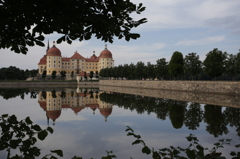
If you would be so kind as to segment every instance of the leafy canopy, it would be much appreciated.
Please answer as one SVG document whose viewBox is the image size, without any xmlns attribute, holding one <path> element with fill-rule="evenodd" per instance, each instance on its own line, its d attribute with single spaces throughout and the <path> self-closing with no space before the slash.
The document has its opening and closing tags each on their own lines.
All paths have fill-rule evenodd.
<svg viewBox="0 0 240 159">
<path fill-rule="evenodd" d="M 184 63 L 183 56 L 181 52 L 175 51 L 173 54 L 169 63 L 169 73 L 174 77 L 176 77 L 183 74 L 183 67 Z"/>
<path fill-rule="evenodd" d="M 208 53 L 207 52 L 206 58 L 203 62 L 203 63 L 205 67 L 204 69 L 205 73 L 213 78 L 215 78 L 222 75 L 224 73 L 226 60 L 227 56 L 227 52 L 223 52 L 219 50 L 216 48 L 214 49 Z"/>
<path fill-rule="evenodd" d="M 23 0 L 0 0 L 0 17 L 1 21 L 0 26 L 0 48 L 10 48 L 13 52 L 26 54 L 28 50 L 27 46 L 33 46 L 35 45 L 44 46 L 44 36 L 55 32 L 63 35 L 57 40 L 57 44 L 67 40 L 67 43 L 71 44 L 72 40 L 80 40 L 78 41 L 89 40 L 94 34 L 97 39 L 112 43 L 115 36 L 119 39 L 125 38 L 126 41 L 139 38 L 140 34 L 131 32 L 131 29 L 137 27 L 141 24 L 146 23 L 148 19 L 144 18 L 138 20 L 134 20 L 131 14 L 134 13 L 140 14 L 146 9 L 141 3 L 137 5 L 127 0 L 72 0 L 68 1 L 64 0 L 45 0 L 41 1 Z"/>
</svg>

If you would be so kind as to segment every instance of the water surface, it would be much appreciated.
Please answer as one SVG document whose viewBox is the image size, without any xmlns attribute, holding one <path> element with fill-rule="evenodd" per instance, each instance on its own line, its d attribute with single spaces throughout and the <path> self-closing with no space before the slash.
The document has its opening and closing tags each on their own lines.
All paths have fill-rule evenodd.
<svg viewBox="0 0 240 159">
<path fill-rule="evenodd" d="M 63 88 L 13 89 L 1 88 L 0 91 L 1 114 L 15 114 L 19 120 L 29 116 L 34 123 L 38 124 L 43 128 L 50 126 L 54 129 L 54 133 L 49 135 L 45 140 L 37 143 L 38 147 L 43 149 L 42 154 L 47 154 L 49 150 L 62 149 L 64 154 L 64 158 L 70 158 L 76 155 L 85 158 L 100 158 L 106 154 L 106 151 L 112 151 L 119 158 L 150 158 L 152 157 L 141 153 L 142 145 L 131 145 L 135 138 L 126 135 L 126 126 L 130 126 L 134 130 L 136 134 L 140 134 L 142 138 L 149 147 L 157 149 L 172 146 L 179 146 L 185 148 L 190 144 L 185 138 L 190 134 L 194 134 L 199 140 L 202 146 L 210 148 L 220 139 L 233 139 L 230 145 L 225 145 L 223 149 L 219 149 L 226 157 L 232 151 L 238 150 L 233 146 L 239 143 L 240 129 L 240 109 L 236 108 L 174 100 L 151 97 L 146 97 L 138 95 L 125 94 L 114 92 L 105 92 L 101 91 L 96 88 Z M 6 158 L 6 151 L 0 151 L 0 158 Z"/>
</svg>

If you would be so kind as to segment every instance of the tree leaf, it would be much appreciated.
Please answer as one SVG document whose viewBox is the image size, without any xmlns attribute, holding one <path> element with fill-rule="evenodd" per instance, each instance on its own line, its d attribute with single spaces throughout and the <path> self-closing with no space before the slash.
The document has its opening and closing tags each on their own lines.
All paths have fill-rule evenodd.
<svg viewBox="0 0 240 159">
<path fill-rule="evenodd" d="M 155 150 L 152 155 L 153 159 L 161 159 L 161 156 L 159 154 L 159 152 L 158 154 Z"/>
<path fill-rule="evenodd" d="M 38 137 L 40 140 L 44 140 L 48 134 L 49 133 L 45 130 L 43 130 L 38 133 Z"/>
<path fill-rule="evenodd" d="M 56 154 L 61 157 L 63 157 L 63 153 L 62 150 L 51 150 L 51 152 Z"/>
<path fill-rule="evenodd" d="M 139 144 L 141 143 L 141 140 L 137 140 L 133 142 L 132 145 Z"/>
<path fill-rule="evenodd" d="M 26 123 L 28 124 L 32 124 L 33 123 L 30 118 L 31 117 L 27 117 L 25 120 Z"/>
<path fill-rule="evenodd" d="M 239 148 L 240 146 L 240 144 L 234 146 L 237 148 Z"/>
<path fill-rule="evenodd" d="M 142 152 L 148 154 L 152 153 L 151 152 L 151 150 L 146 146 L 145 145 L 142 149 Z"/>
<path fill-rule="evenodd" d="M 31 128 L 35 130 L 36 131 L 41 131 L 42 130 L 40 126 L 36 124 L 31 127 Z"/>
<path fill-rule="evenodd" d="M 35 41 L 36 44 L 40 46 L 45 46 L 45 44 L 43 42 L 39 41 Z"/>
<path fill-rule="evenodd" d="M 50 127 L 47 127 L 47 130 L 52 134 L 54 130 Z"/>
</svg>

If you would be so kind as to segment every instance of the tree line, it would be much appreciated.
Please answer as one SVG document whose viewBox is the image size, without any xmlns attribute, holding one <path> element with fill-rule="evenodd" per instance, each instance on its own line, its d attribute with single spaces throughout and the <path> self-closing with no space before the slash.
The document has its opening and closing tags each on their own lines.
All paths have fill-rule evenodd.
<svg viewBox="0 0 240 159">
<path fill-rule="evenodd" d="M 23 70 L 14 66 L 11 66 L 7 68 L 6 67 L 0 68 L 0 80 L 25 80 L 30 77 L 34 78 L 38 73 L 38 70 L 37 69 L 27 70 L 29 69 Z"/>
<path fill-rule="evenodd" d="M 216 48 L 206 54 L 206 57 L 204 61 L 201 61 L 198 54 L 193 52 L 187 54 L 184 58 L 182 53 L 178 51 L 174 52 L 169 62 L 165 58 L 161 58 L 156 60 L 156 64 L 152 64 L 148 61 L 146 65 L 144 62 L 140 61 L 135 64 L 131 63 L 132 64 L 126 64 L 113 67 L 109 68 L 101 69 L 99 76 L 107 78 L 124 78 L 132 80 L 139 79 L 137 80 L 146 79 L 163 79 L 186 80 L 235 80 L 239 79 L 240 69 L 240 51 L 236 54 L 228 54 L 227 52 L 223 52 Z"/>
</svg>

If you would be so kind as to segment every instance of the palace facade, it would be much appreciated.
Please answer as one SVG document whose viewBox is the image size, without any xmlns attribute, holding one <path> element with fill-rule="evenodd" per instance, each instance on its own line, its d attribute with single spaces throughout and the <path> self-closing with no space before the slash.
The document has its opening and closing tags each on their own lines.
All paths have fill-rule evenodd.
<svg viewBox="0 0 240 159">
<path fill-rule="evenodd" d="M 38 64 L 38 73 L 41 74 L 46 70 L 46 74 L 47 76 L 51 75 L 53 71 L 56 71 L 58 76 L 59 76 L 61 71 L 66 71 L 66 75 L 69 76 L 72 74 L 77 75 L 81 73 L 82 72 L 91 73 L 89 72 L 93 71 L 93 73 L 99 73 L 101 69 L 106 68 L 114 67 L 114 61 L 112 55 L 112 53 L 107 49 L 107 45 L 105 45 L 105 49 L 104 50 L 100 52 L 99 56 L 95 56 L 95 50 L 90 58 L 86 58 L 81 55 L 76 51 L 71 57 L 62 57 L 61 51 L 55 46 L 55 41 L 50 49 L 49 46 L 50 45 L 48 45 L 46 53 L 40 60 Z"/>
</svg>

